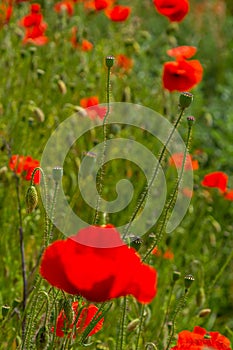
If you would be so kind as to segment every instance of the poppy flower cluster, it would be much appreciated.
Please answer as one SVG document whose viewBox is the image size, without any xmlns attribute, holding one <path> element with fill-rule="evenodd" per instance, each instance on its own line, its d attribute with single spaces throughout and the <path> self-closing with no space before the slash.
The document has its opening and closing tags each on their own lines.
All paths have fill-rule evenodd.
<svg viewBox="0 0 233 350">
<path fill-rule="evenodd" d="M 25 44 L 30 43 L 38 46 L 42 46 L 48 42 L 48 38 L 45 36 L 45 32 L 47 28 L 47 24 L 44 21 L 43 16 L 41 12 L 41 8 L 40 4 L 35 3 L 30 5 L 30 13 L 22 18 L 19 23 L 25 30 L 25 35 L 23 39 L 23 44 Z"/>
<path fill-rule="evenodd" d="M 16 174 L 23 177 L 25 180 L 30 181 L 34 169 L 40 166 L 40 162 L 37 160 L 29 156 L 13 155 L 12 155 L 9 162 L 9 166 L 12 171 Z M 35 172 L 34 178 L 34 182 L 35 184 L 39 184 L 40 180 L 40 174 L 39 170 Z"/>
<path fill-rule="evenodd" d="M 217 172 L 213 172 L 208 174 L 204 176 L 204 178 L 201 183 L 202 185 L 203 186 L 213 188 L 217 188 L 222 195 L 223 195 L 225 199 L 233 201 L 233 189 L 229 189 L 227 188 L 228 180 L 228 175 L 223 172 L 219 171 Z"/>
<path fill-rule="evenodd" d="M 154 5 L 156 9 L 161 15 L 165 16 L 172 22 L 178 22 L 182 21 L 189 11 L 189 4 L 188 0 L 153 0 Z"/>
<path fill-rule="evenodd" d="M 80 302 L 76 301 L 72 303 L 73 317 L 71 321 L 68 320 L 64 308 L 59 314 L 56 321 L 56 336 L 60 337 L 64 337 L 66 335 L 70 336 L 70 335 L 75 325 L 75 330 L 73 333 L 73 338 L 76 338 L 77 334 L 82 334 L 89 325 L 93 319 L 93 318 L 98 316 L 98 308 L 93 304 L 88 305 L 84 307 L 82 304 L 80 308 Z M 91 336 L 95 334 L 100 331 L 103 325 L 104 319 L 105 318 L 101 318 L 87 336 Z M 54 332 L 54 327 L 52 327 L 52 331 Z"/>
<path fill-rule="evenodd" d="M 157 273 L 155 269 L 141 261 L 140 257 L 134 249 L 126 245 L 121 238 L 117 230 L 110 224 L 105 226 L 91 226 L 81 229 L 76 235 L 72 236 L 65 240 L 59 240 L 54 242 L 46 248 L 43 254 L 40 267 L 40 273 L 50 284 L 68 293 L 81 296 L 92 302 L 102 302 L 123 296 L 132 295 L 141 303 L 150 303 L 156 294 Z"/>
<path fill-rule="evenodd" d="M 104 118 L 106 114 L 106 108 L 101 106 L 99 106 L 99 100 L 98 96 L 89 96 L 91 97 L 86 97 L 81 99 L 80 102 L 80 106 L 85 109 L 88 115 L 91 119 L 98 117 L 102 119 L 104 119 Z"/>
<path fill-rule="evenodd" d="M 229 339 L 222 335 L 218 332 L 207 332 L 203 327 L 195 326 L 193 332 L 186 330 L 181 331 L 178 335 L 177 345 L 171 348 L 171 350 L 202 350 L 206 349 L 213 350 L 231 350 L 231 345 Z"/>
<path fill-rule="evenodd" d="M 183 168 L 182 167 L 183 159 L 184 156 L 183 153 L 174 153 L 169 159 L 169 164 L 170 166 L 174 166 L 179 169 Z M 187 170 L 198 170 L 199 166 L 198 160 L 192 158 L 192 155 L 188 155 L 186 158 L 184 169 Z"/>
<path fill-rule="evenodd" d="M 188 91 L 194 87 L 202 80 L 203 72 L 203 68 L 201 64 L 198 60 L 187 60 L 195 54 L 197 50 L 195 47 L 189 46 L 181 46 L 174 48 L 167 51 L 168 55 L 175 58 L 175 61 L 165 62 L 163 69 L 162 79 L 164 88 L 170 91 L 170 92 L 175 91 Z"/>
</svg>

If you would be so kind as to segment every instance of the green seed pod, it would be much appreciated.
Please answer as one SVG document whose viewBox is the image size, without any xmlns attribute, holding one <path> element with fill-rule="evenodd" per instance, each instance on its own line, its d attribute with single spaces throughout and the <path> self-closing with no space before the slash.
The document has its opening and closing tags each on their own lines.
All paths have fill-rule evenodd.
<svg viewBox="0 0 233 350">
<path fill-rule="evenodd" d="M 36 186 L 31 185 L 28 189 L 26 193 L 26 198 L 25 196 L 26 203 L 27 213 L 31 213 L 36 207 L 38 203 L 38 196 L 37 191 L 35 187 Z"/>
<path fill-rule="evenodd" d="M 181 109 L 185 109 L 185 108 L 189 107 L 193 100 L 193 95 L 191 93 L 187 92 L 182 92 L 180 95 L 179 101 L 179 105 Z"/>
<path fill-rule="evenodd" d="M 179 271 L 173 271 L 173 282 L 175 282 L 180 278 L 181 274 Z"/>
<path fill-rule="evenodd" d="M 111 68 L 113 66 L 115 58 L 112 56 L 107 56 L 105 59 L 105 63 L 108 68 Z"/>
<path fill-rule="evenodd" d="M 195 118 L 192 116 L 188 116 L 187 119 L 188 125 L 191 127 L 195 122 Z"/>
<path fill-rule="evenodd" d="M 36 349 L 41 350 L 45 350 L 47 347 L 49 343 L 49 335 L 48 328 L 46 326 L 42 326 L 39 330 L 36 336 Z"/>
<path fill-rule="evenodd" d="M 184 277 L 184 282 L 186 291 L 188 290 L 195 279 L 194 278 L 191 274 L 189 274 Z"/>
<path fill-rule="evenodd" d="M 53 179 L 55 182 L 59 182 L 62 178 L 63 174 L 63 168 L 61 167 L 56 167 L 52 169 L 52 173 Z"/>
</svg>

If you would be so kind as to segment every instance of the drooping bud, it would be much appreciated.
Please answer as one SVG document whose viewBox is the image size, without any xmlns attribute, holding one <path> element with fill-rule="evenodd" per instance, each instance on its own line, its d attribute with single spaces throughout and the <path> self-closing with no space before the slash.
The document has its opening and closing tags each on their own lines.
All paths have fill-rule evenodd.
<svg viewBox="0 0 233 350">
<path fill-rule="evenodd" d="M 178 271 L 173 271 L 173 282 L 176 282 L 180 277 L 181 273 Z"/>
<path fill-rule="evenodd" d="M 194 278 L 191 274 L 189 274 L 185 276 L 184 279 L 185 288 L 186 292 L 188 290 L 195 279 Z"/>
<path fill-rule="evenodd" d="M 127 325 L 127 331 L 130 331 L 128 332 L 135 330 L 138 325 L 139 325 L 140 321 L 140 320 L 141 319 L 137 318 L 133 320 Z"/>
<path fill-rule="evenodd" d="M 184 109 L 189 107 L 193 100 L 193 95 L 191 93 L 187 92 L 183 92 L 180 94 L 179 101 L 179 105 L 181 109 Z"/>
<path fill-rule="evenodd" d="M 27 213 L 31 213 L 36 207 L 38 203 L 38 196 L 37 191 L 35 187 L 36 186 L 31 185 L 28 189 L 26 193 L 26 194 L 25 198 L 26 202 Z"/>
<path fill-rule="evenodd" d="M 211 309 L 207 308 L 206 309 L 202 309 L 199 313 L 198 316 L 202 318 L 207 316 L 211 313 Z"/>
<path fill-rule="evenodd" d="M 52 169 L 52 173 L 53 179 L 55 182 L 60 182 L 61 178 L 62 180 L 63 172 L 63 168 L 61 167 L 55 167 Z"/>
<path fill-rule="evenodd" d="M 112 56 L 107 56 L 105 59 L 105 63 L 108 68 L 111 68 L 113 66 L 115 58 Z"/>
<path fill-rule="evenodd" d="M 2 308 L 2 316 L 3 318 L 6 317 L 10 309 L 10 306 L 6 305 L 3 305 Z"/>
<path fill-rule="evenodd" d="M 65 95 L 67 93 L 67 89 L 66 85 L 63 80 L 59 79 L 57 82 L 58 86 L 59 89 L 62 94 Z"/>
</svg>

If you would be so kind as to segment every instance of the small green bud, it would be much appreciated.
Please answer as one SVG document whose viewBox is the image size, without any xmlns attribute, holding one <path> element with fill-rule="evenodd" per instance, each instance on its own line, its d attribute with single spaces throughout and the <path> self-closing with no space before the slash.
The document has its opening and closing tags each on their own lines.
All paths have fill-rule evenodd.
<svg viewBox="0 0 233 350">
<path fill-rule="evenodd" d="M 55 182 L 59 182 L 62 178 L 63 174 L 63 168 L 61 167 L 55 167 L 54 169 L 53 167 L 52 173 L 53 179 Z"/>
<path fill-rule="evenodd" d="M 180 95 L 179 101 L 179 105 L 181 109 L 185 109 L 185 108 L 189 107 L 193 100 L 193 95 L 191 93 L 187 92 L 182 92 Z"/>
<path fill-rule="evenodd" d="M 173 271 L 173 281 L 176 282 L 180 277 L 181 273 L 178 271 Z"/>
<path fill-rule="evenodd" d="M 49 331 L 47 327 L 46 326 L 42 326 L 39 330 L 36 336 L 36 349 L 40 350 L 44 350 L 48 348 L 47 347 L 49 342 Z"/>
<path fill-rule="evenodd" d="M 28 189 L 26 193 L 26 198 L 25 196 L 26 203 L 27 213 L 31 213 L 36 207 L 38 203 L 38 196 L 37 191 L 35 187 L 36 186 L 31 185 Z"/>
<path fill-rule="evenodd" d="M 113 66 L 115 58 L 112 56 L 107 56 L 105 59 L 105 63 L 108 68 L 111 68 Z"/>
<path fill-rule="evenodd" d="M 191 116 L 188 116 L 187 119 L 188 124 L 190 127 L 194 124 L 195 120 L 195 117 Z"/>
<path fill-rule="evenodd" d="M 195 279 L 194 278 L 191 274 L 189 274 L 184 277 L 184 282 L 186 291 L 188 290 Z"/>
</svg>

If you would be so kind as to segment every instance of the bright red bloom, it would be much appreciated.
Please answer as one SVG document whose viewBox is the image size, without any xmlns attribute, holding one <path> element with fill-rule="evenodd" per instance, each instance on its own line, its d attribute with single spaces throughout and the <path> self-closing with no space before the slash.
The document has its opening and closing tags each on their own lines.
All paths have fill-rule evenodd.
<svg viewBox="0 0 233 350">
<path fill-rule="evenodd" d="M 65 12 L 70 16 L 72 16 L 74 13 L 74 5 L 73 1 L 65 0 L 58 2 L 54 5 L 54 9 L 57 13 L 61 13 Z"/>
<path fill-rule="evenodd" d="M 192 46 L 181 46 L 177 47 L 167 50 L 167 55 L 171 57 L 173 57 L 177 60 L 188 59 L 194 56 L 197 51 L 197 48 Z"/>
<path fill-rule="evenodd" d="M 96 10 L 99 11 L 105 9 L 113 4 L 114 0 L 94 0 Z"/>
<path fill-rule="evenodd" d="M 178 22 L 182 21 L 189 11 L 189 4 L 188 0 L 153 0 L 153 2 L 155 6 L 157 11 L 162 15 L 168 17 L 168 19 L 172 22 Z"/>
<path fill-rule="evenodd" d="M 16 173 L 17 175 L 21 175 L 25 180 L 30 181 L 34 169 L 40 166 L 40 162 L 39 161 L 32 158 L 33 157 L 27 156 L 14 155 L 10 158 L 9 165 L 10 169 Z M 37 184 L 40 182 L 40 174 L 39 169 L 35 174 L 34 179 L 34 183 Z"/>
<path fill-rule="evenodd" d="M 206 175 L 205 176 L 201 183 L 204 186 L 214 188 L 218 188 L 222 193 L 226 192 L 227 188 L 228 176 L 224 172 L 218 171 L 220 172 L 213 172 Z"/>
<path fill-rule="evenodd" d="M 99 101 L 98 96 L 93 96 L 86 98 L 82 98 L 80 101 L 80 106 L 83 108 L 87 109 L 87 112 L 90 118 L 94 118 L 98 117 L 102 119 L 105 117 L 106 113 L 106 107 L 103 107 L 99 106 Z"/>
<path fill-rule="evenodd" d="M 127 246 L 121 239 L 119 234 L 115 228 L 110 225 L 103 227 L 92 226 L 81 229 L 76 235 L 64 240 L 57 241 L 51 244 L 45 251 L 42 258 L 40 269 L 41 275 L 52 285 L 68 293 L 76 295 L 81 295 L 88 300 L 95 302 L 102 302 L 123 296 L 132 295 L 141 303 L 150 303 L 156 294 L 156 290 L 157 274 L 155 269 L 143 263 L 135 250 Z M 54 272 L 59 270 L 59 274 Z"/>
<path fill-rule="evenodd" d="M 169 165 L 177 167 L 179 169 L 183 168 L 182 167 L 183 159 L 183 153 L 174 153 L 169 159 Z M 184 169 L 187 170 L 198 170 L 199 166 L 198 162 L 197 160 L 193 160 L 191 155 L 187 155 L 189 156 L 186 156 L 185 166 Z"/>
<path fill-rule="evenodd" d="M 89 41 L 85 39 L 81 39 L 78 34 L 78 30 L 76 26 L 72 28 L 72 35 L 70 40 L 73 47 L 81 50 L 82 51 L 89 51 L 93 49 L 93 44 Z"/>
<path fill-rule="evenodd" d="M 179 333 L 177 345 L 170 350 L 203 350 L 207 349 L 212 350 L 231 350 L 231 345 L 229 339 L 222 335 L 218 332 L 207 332 L 203 327 L 196 326 L 192 332 L 185 330 Z"/>
<path fill-rule="evenodd" d="M 170 91 L 170 92 L 175 91 L 188 91 L 194 87 L 202 80 L 203 72 L 203 68 L 198 60 L 192 60 L 188 61 L 184 60 L 178 60 L 180 61 L 168 62 L 165 63 L 163 69 L 163 76 L 162 76 L 164 88 Z"/>
<path fill-rule="evenodd" d="M 76 335 L 84 332 L 86 328 L 91 322 L 95 315 L 98 316 L 98 309 L 95 305 L 91 304 L 86 307 L 81 306 L 82 308 L 81 312 L 79 316 L 78 315 L 79 314 L 79 308 L 80 306 L 78 301 L 72 303 L 72 308 L 74 313 L 72 323 L 69 323 L 64 310 L 61 311 L 57 318 L 56 325 L 56 335 L 59 337 L 64 337 L 64 335 L 69 334 L 73 328 L 77 317 L 78 316 L 78 320 L 77 319 L 76 326 L 76 330 L 73 335 L 73 338 L 76 338 Z M 95 326 L 90 332 L 88 336 L 91 336 L 95 334 L 99 331 L 100 331 L 103 325 L 104 319 L 105 318 L 101 318 Z M 54 327 L 53 326 L 52 331 L 54 331 Z"/>
<path fill-rule="evenodd" d="M 43 16 L 40 11 L 41 8 L 39 4 L 35 3 L 30 6 L 30 14 L 29 14 L 24 17 L 19 21 L 19 25 L 23 26 L 25 29 L 25 35 L 23 39 L 24 44 L 28 43 L 32 43 L 39 46 L 46 44 L 48 42 L 48 38 L 45 36 L 45 32 L 47 28 L 47 24 L 43 21 Z"/>
<path fill-rule="evenodd" d="M 132 58 L 128 57 L 127 56 L 123 54 L 118 54 L 120 55 L 116 55 L 116 65 L 124 72 L 129 72 L 132 68 L 134 64 L 134 62 Z"/>
<path fill-rule="evenodd" d="M 131 10 L 131 8 L 126 6 L 117 5 L 112 8 L 107 9 L 105 12 L 106 16 L 113 21 L 119 22 L 127 20 L 128 16 L 129 17 Z"/>
</svg>

